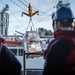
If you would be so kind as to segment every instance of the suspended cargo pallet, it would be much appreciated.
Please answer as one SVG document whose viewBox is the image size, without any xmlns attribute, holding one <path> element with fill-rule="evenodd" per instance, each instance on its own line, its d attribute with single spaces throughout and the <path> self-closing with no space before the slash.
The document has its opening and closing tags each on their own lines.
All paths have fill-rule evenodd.
<svg viewBox="0 0 75 75">
<path fill-rule="evenodd" d="M 39 34 L 35 31 L 28 31 L 26 32 L 27 40 L 28 53 L 38 53 L 42 52 L 42 48 L 41 47 Z M 33 55 L 29 55 L 30 58 L 39 57 L 41 55 L 35 55 L 37 54 Z"/>
</svg>

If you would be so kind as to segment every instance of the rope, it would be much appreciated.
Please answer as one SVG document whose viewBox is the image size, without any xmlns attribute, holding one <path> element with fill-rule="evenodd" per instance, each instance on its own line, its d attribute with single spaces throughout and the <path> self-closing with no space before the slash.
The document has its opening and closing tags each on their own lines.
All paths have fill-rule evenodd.
<svg viewBox="0 0 75 75">
<path fill-rule="evenodd" d="M 30 20 L 28 25 L 26 29 L 26 32 L 28 28 L 31 21 L 32 20 Z"/>
<path fill-rule="evenodd" d="M 34 23 L 33 25 L 32 18 L 30 16 L 30 20 L 28 25 L 26 29 L 26 32 L 28 30 L 30 23 L 31 21 L 32 23 L 32 25 L 35 31 Z"/>
<path fill-rule="evenodd" d="M 31 19 L 32 25 L 35 31 L 35 28 L 32 20 Z"/>
</svg>

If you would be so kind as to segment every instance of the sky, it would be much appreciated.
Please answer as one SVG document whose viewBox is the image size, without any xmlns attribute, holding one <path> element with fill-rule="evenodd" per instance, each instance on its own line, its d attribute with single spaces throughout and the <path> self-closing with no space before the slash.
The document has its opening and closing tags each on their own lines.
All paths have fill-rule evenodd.
<svg viewBox="0 0 75 75">
<path fill-rule="evenodd" d="M 22 32 L 20 33 L 24 33 L 27 31 L 25 30 L 30 30 L 30 29 L 32 25 L 33 30 L 35 30 L 39 28 L 42 28 L 53 31 L 52 24 L 51 14 L 55 11 L 54 5 L 55 6 L 58 2 L 60 0 L 0 0 L 0 11 L 4 8 L 7 3 L 9 6 L 9 10 L 5 12 L 9 13 L 9 23 L 8 34 L 11 35 L 15 34 L 16 32 L 14 31 Z M 39 14 L 35 14 L 32 18 L 32 20 L 30 23 L 30 17 L 29 17 L 25 15 L 21 16 L 22 14 L 22 12 L 28 13 L 28 6 L 30 2 L 32 7 L 32 12 L 39 11 Z M 74 15 L 75 17 L 75 7 L 74 3 L 75 5 L 75 0 L 61 0 L 65 2 L 65 1 L 69 1 L 71 4 L 70 5 Z M 29 24 L 29 28 L 28 26 Z"/>
</svg>

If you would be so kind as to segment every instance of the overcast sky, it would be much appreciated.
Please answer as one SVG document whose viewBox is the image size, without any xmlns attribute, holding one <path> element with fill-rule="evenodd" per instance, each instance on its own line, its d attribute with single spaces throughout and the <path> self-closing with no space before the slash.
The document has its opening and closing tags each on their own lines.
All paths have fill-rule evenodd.
<svg viewBox="0 0 75 75">
<path fill-rule="evenodd" d="M 3 6 L 4 8 L 7 3 L 9 6 L 9 10 L 7 12 L 10 14 L 9 19 L 9 30 L 8 28 L 9 34 L 13 34 L 16 32 L 14 31 L 18 31 L 24 33 L 25 33 L 25 31 L 30 29 L 31 25 L 33 27 L 34 25 L 34 29 L 42 27 L 41 28 L 49 29 L 47 30 L 52 30 L 53 32 L 52 23 L 51 16 L 52 12 L 56 11 L 55 10 L 54 6 L 58 3 L 59 0 L 0 0 L 0 4 L 1 8 L 0 6 L 0 12 L 3 8 Z M 33 13 L 34 12 L 38 10 L 39 11 L 39 15 L 37 15 L 37 14 L 32 17 L 32 23 L 31 21 L 29 25 L 29 23 L 30 19 L 31 18 L 25 15 L 22 16 L 24 17 L 21 16 L 22 12 L 24 12 L 28 13 L 28 6 L 30 2 L 33 9 Z M 75 5 L 75 0 L 61 0 L 63 1 L 67 1 L 71 2 L 70 7 L 71 5 L 71 9 L 73 10 L 74 17 L 75 15 L 75 7 L 74 3 Z M 29 26 L 27 30 L 27 28 L 28 24 Z"/>
</svg>

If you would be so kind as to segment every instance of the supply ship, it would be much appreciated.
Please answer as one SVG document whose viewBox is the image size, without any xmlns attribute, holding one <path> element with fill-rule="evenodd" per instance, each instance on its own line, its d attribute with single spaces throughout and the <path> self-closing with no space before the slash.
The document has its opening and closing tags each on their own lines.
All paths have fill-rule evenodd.
<svg viewBox="0 0 75 75">
<path fill-rule="evenodd" d="M 31 31 L 27 31 L 27 29 L 25 33 L 17 32 L 21 34 L 22 35 L 8 35 L 9 19 L 9 14 L 5 12 L 9 9 L 7 8 L 9 8 L 7 4 L 5 8 L 5 10 L 4 8 L 1 12 L 1 22 L 0 33 L 1 37 L 5 39 L 5 45 L 11 50 L 21 63 L 22 67 L 22 71 L 24 75 L 25 75 L 26 71 L 31 70 L 31 71 L 36 70 L 36 71 L 38 70 L 42 71 L 40 70 L 43 70 L 44 62 L 43 56 L 43 52 L 47 47 L 51 40 L 55 39 L 54 38 L 53 33 L 49 30 L 48 32 L 46 29 L 42 28 L 38 28 L 38 31 L 32 29 L 32 26 L 30 30 Z M 29 5 L 29 13 L 22 12 L 22 17 L 23 15 L 23 14 L 29 17 L 30 17 L 30 19 L 29 23 L 32 22 L 32 16 L 33 16 L 37 13 L 39 12 L 37 11 L 36 10 L 33 14 L 32 12 L 32 8 L 30 4 Z M 62 6 L 67 6 L 65 7 L 69 6 L 70 3 L 63 4 L 62 1 L 59 1 L 57 5 L 56 6 L 57 9 L 61 7 Z M 42 75 L 42 74 L 43 73 L 39 74 Z M 6 19 L 3 19 L 4 18 Z M 4 22 L 6 23 L 3 23 Z"/>
</svg>

